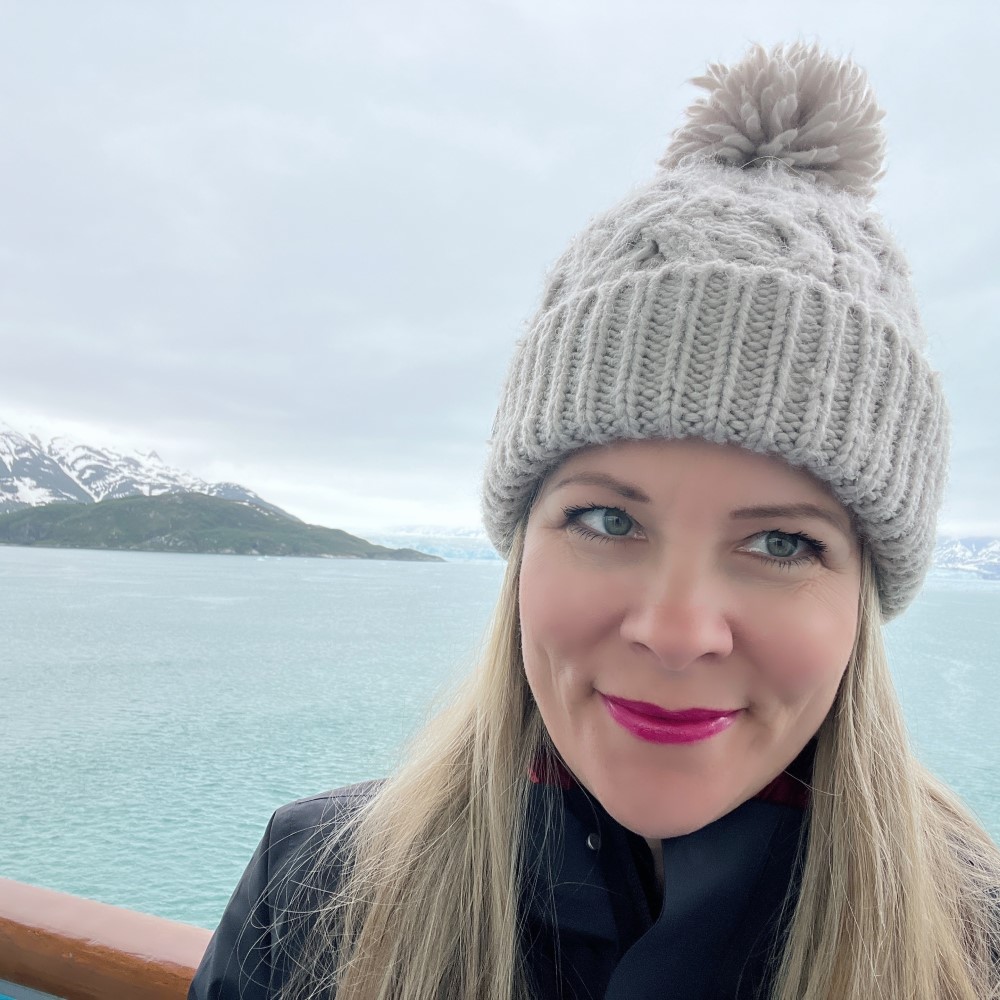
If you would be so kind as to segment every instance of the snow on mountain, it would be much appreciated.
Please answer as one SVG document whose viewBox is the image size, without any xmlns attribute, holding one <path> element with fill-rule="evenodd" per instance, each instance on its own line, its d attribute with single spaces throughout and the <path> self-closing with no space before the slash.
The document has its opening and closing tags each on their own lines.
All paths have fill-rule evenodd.
<svg viewBox="0 0 1000 1000">
<path fill-rule="evenodd" d="M 365 537 L 374 542 L 392 548 L 406 547 L 454 561 L 484 560 L 497 561 L 499 557 L 482 528 L 451 528 L 436 526 L 405 526 L 390 529 L 382 533 L 365 532 Z"/>
<path fill-rule="evenodd" d="M 167 467 L 154 452 L 144 455 L 139 453 L 127 454 L 76 443 L 64 437 L 57 437 L 48 443 L 46 452 L 96 500 L 138 495 L 155 495 L 174 490 L 204 492 L 197 487 L 204 484 L 192 477 Z"/>
<path fill-rule="evenodd" d="M 240 502 L 289 516 L 251 491 L 235 483 L 210 483 L 166 465 L 155 452 L 122 452 L 79 443 L 65 437 L 57 437 L 46 443 L 34 436 L 26 436 L 7 424 L 0 421 L 0 511 L 55 502 L 91 503 L 106 499 L 133 496 L 152 496 L 174 492 L 196 492 Z"/>
<path fill-rule="evenodd" d="M 966 538 L 943 538 L 938 540 L 934 555 L 934 568 L 972 573 L 980 577 L 990 579 L 1000 579 L 1000 539 L 989 537 L 968 537 Z"/>
<path fill-rule="evenodd" d="M 0 511 L 55 502 L 91 502 L 92 497 L 58 462 L 48 455 L 38 442 L 20 433 L 8 425 L 0 423 Z"/>
</svg>

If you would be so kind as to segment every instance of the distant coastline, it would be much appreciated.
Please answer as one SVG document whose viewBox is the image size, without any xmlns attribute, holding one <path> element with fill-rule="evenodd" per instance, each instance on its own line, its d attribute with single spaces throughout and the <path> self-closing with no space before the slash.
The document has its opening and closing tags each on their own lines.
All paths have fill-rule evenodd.
<svg viewBox="0 0 1000 1000">
<path fill-rule="evenodd" d="M 0 514 L 0 544 L 44 547 L 263 556 L 286 556 L 433 562 L 443 561 L 441 557 L 410 548 L 382 546 L 337 529 L 305 524 L 273 509 L 267 510 L 250 504 L 197 493 L 170 493 L 152 497 L 137 496 L 86 504 L 62 502 L 23 508 Z"/>
<path fill-rule="evenodd" d="M 236 555 L 427 561 L 494 562 L 502 561 L 482 529 L 417 526 L 367 533 L 368 539 L 338 529 L 306 524 L 274 507 L 262 508 L 246 501 L 229 500 L 197 493 L 178 492 L 152 496 L 135 496 L 87 504 L 60 502 L 0 512 L 0 545 L 8 545 Z M 1000 581 L 1000 538 L 982 536 L 967 538 L 940 538 L 936 546 L 931 572 L 938 579 L 974 579 Z"/>
<path fill-rule="evenodd" d="M 407 546 L 381 546 L 341 530 L 307 524 L 247 488 L 234 482 L 211 482 L 165 465 L 154 451 L 125 453 L 60 437 L 45 441 L 0 422 L 0 544 L 106 550 L 436 562 L 442 558 Z"/>
</svg>

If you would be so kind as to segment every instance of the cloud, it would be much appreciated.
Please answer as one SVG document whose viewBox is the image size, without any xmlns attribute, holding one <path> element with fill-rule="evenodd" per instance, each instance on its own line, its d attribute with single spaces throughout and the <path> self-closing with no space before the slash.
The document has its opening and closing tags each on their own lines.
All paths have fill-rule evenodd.
<svg viewBox="0 0 1000 1000">
<path fill-rule="evenodd" d="M 19 98 L 7 106 L 0 186 L 1 417 L 32 416 L 58 429 L 91 428 L 102 442 L 157 449 L 169 463 L 213 479 L 219 470 L 311 520 L 471 522 L 492 413 L 513 344 L 537 303 L 545 270 L 577 229 L 648 175 L 694 90 L 684 81 L 712 60 L 738 57 L 749 39 L 817 37 L 867 65 L 888 115 L 891 162 L 877 201 L 910 254 L 934 360 L 954 409 L 955 459 L 949 515 L 966 523 L 1000 521 L 992 376 L 998 366 L 999 263 L 993 242 L 1000 202 L 990 171 L 998 141 L 981 124 L 992 117 L 992 43 L 999 14 L 983 4 L 806 7 L 782 2 L 673 8 L 656 3 L 375 3 L 359 5 L 186 4 L 122 5 L 96 2 L 61 8 L 57 31 L 44 6 L 15 5 L 0 45 L 0 85 Z"/>
</svg>

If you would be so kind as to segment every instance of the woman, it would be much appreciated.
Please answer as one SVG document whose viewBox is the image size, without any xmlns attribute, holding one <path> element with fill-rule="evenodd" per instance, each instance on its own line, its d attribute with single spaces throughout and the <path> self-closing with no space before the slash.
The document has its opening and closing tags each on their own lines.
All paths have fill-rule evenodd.
<svg viewBox="0 0 1000 1000">
<path fill-rule="evenodd" d="M 484 488 L 484 523 L 508 566 L 484 661 L 451 707 L 427 728 L 400 771 L 388 780 L 323 795 L 279 809 L 233 898 L 190 992 L 193 998 L 640 998 L 777 998 L 781 1000 L 974 1000 L 998 995 L 1000 865 L 995 847 L 962 807 L 911 756 L 882 649 L 880 625 L 911 602 L 928 567 L 946 466 L 947 418 L 937 378 L 928 368 L 906 263 L 868 202 L 883 159 L 882 116 L 858 67 L 797 45 L 753 51 L 736 67 L 713 66 L 698 83 L 709 91 L 674 137 L 655 177 L 585 229 L 552 270 L 540 310 L 519 346 L 497 414 Z"/>
</svg>

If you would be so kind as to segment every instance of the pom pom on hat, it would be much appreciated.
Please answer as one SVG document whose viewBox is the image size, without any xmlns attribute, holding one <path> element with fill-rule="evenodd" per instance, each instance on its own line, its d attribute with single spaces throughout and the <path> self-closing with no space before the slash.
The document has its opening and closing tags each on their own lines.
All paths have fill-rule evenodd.
<svg viewBox="0 0 1000 1000">
<path fill-rule="evenodd" d="M 675 132 L 660 165 L 669 169 L 688 156 L 701 155 L 738 168 L 749 169 L 777 161 L 801 175 L 866 198 L 873 196 L 875 183 L 883 174 L 885 138 L 881 123 L 884 113 L 875 100 L 864 71 L 852 62 L 822 52 L 818 47 L 800 43 L 768 49 L 756 44 L 741 62 L 731 66 L 711 64 L 705 75 L 690 81 L 710 92 L 687 109 L 687 122 Z"/>
</svg>

